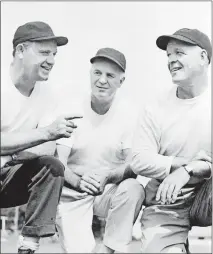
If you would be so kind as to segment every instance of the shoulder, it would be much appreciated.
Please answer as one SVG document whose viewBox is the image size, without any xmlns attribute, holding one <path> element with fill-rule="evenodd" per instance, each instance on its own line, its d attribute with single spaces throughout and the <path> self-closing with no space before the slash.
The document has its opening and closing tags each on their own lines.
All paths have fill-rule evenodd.
<svg viewBox="0 0 213 254">
<path fill-rule="evenodd" d="M 142 113 L 159 116 L 160 113 L 164 111 L 165 111 L 166 108 L 170 107 L 170 103 L 174 100 L 176 92 L 176 86 L 172 86 L 172 87 L 166 90 L 160 92 L 156 95 L 147 101 L 141 104 L 140 114 Z"/>
<path fill-rule="evenodd" d="M 116 121 L 123 125 L 126 129 L 133 128 L 135 125 L 137 121 L 139 110 L 138 104 L 137 106 L 132 99 L 128 99 L 122 100 L 124 99 L 119 99 L 119 100 L 115 102 L 114 109 L 116 111 L 115 113 L 115 117 Z"/>
</svg>

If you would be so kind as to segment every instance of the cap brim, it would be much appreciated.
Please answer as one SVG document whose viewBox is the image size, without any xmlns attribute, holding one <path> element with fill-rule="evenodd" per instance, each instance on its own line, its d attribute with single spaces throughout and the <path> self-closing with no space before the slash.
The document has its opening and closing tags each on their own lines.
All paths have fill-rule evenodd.
<svg viewBox="0 0 213 254">
<path fill-rule="evenodd" d="M 105 55 L 99 55 L 97 56 L 96 56 L 90 59 L 90 62 L 93 63 L 94 61 L 95 60 L 99 58 L 105 58 L 110 60 L 115 63 L 125 72 L 125 70 L 123 66 L 115 59 L 109 56 Z"/>
<path fill-rule="evenodd" d="M 51 40 L 55 40 L 57 44 L 57 46 L 62 46 L 67 44 L 68 43 L 68 39 L 67 37 L 59 36 L 51 36 L 47 37 L 43 37 L 34 39 L 30 39 L 30 41 L 42 41 Z"/>
<path fill-rule="evenodd" d="M 168 44 L 171 39 L 175 39 L 181 41 L 194 45 L 196 45 L 196 43 L 195 43 L 191 40 L 183 36 L 179 35 L 165 35 L 158 37 L 156 41 L 157 46 L 161 49 L 164 50 L 166 50 Z"/>
</svg>

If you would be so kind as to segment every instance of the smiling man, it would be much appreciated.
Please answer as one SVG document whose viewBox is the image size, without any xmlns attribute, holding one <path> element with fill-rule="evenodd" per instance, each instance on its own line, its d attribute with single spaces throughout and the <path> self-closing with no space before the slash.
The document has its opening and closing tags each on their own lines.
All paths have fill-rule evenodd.
<svg viewBox="0 0 213 254">
<path fill-rule="evenodd" d="M 54 66 L 57 47 L 67 44 L 68 40 L 66 37 L 59 37 L 54 35 L 52 30 L 48 24 L 36 21 L 27 23 L 19 27 L 14 34 L 13 45 L 13 60 L 10 67 L 10 71 L 1 72 L 1 172 L 0 177 L 1 183 L 0 200 L 1 198 L 0 207 L 5 208 L 27 204 L 25 216 L 25 221 L 19 243 L 19 248 L 18 253 L 32 253 L 38 248 L 40 237 L 47 237 L 55 234 L 55 220 L 57 207 L 64 181 L 64 167 L 62 163 L 52 156 L 54 153 L 54 145 L 50 142 L 60 138 L 65 138 L 70 137 L 73 130 L 76 126 L 71 120 L 75 117 L 69 115 L 56 118 L 51 116 L 55 106 L 55 102 L 45 81 L 48 80 L 50 72 Z"/>
<path fill-rule="evenodd" d="M 211 91 L 208 82 L 208 67 L 211 60 L 212 52 L 211 44 L 209 38 L 197 29 L 181 29 L 170 36 L 160 36 L 157 40 L 157 46 L 161 49 L 167 51 L 168 61 L 168 66 L 174 85 L 169 93 L 163 95 L 145 107 L 140 116 L 133 143 L 133 156 L 131 166 L 135 173 L 144 176 L 152 178 L 145 188 L 146 197 L 145 202 L 146 207 L 143 212 L 142 219 L 142 253 L 185 253 L 188 234 L 191 227 L 189 219 L 189 211 L 195 196 L 196 192 L 205 179 L 211 177 L 211 168 L 210 159 L 205 160 L 211 156 Z"/>
<path fill-rule="evenodd" d="M 75 133 L 74 140 L 70 139 L 57 141 L 57 148 L 59 159 L 65 164 L 65 186 L 63 190 L 57 218 L 57 225 L 61 243 L 65 252 L 70 253 L 90 253 L 95 246 L 94 237 L 92 231 L 92 219 L 94 214 L 102 218 L 106 219 L 106 224 L 103 242 L 95 251 L 99 253 L 113 253 L 115 250 L 123 253 L 128 251 L 128 247 L 132 237 L 132 227 L 140 211 L 144 197 L 144 192 L 142 187 L 135 178 L 136 176 L 129 167 L 130 151 L 135 119 L 134 112 L 130 106 L 116 97 L 116 93 L 125 80 L 126 60 L 122 53 L 112 48 L 103 48 L 98 51 L 95 57 L 91 58 L 90 82 L 91 80 L 91 92 L 82 105 L 83 115 L 80 125 Z"/>
</svg>

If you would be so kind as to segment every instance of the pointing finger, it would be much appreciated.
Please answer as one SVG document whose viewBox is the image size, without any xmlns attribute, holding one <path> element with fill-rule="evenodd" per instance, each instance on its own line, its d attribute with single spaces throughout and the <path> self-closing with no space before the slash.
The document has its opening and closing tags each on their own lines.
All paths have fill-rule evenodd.
<svg viewBox="0 0 213 254">
<path fill-rule="evenodd" d="M 67 120 L 79 119 L 83 118 L 83 115 L 79 115 L 81 114 L 77 115 L 79 114 L 71 115 L 73 114 L 68 115 L 68 114 L 63 117 Z"/>
</svg>

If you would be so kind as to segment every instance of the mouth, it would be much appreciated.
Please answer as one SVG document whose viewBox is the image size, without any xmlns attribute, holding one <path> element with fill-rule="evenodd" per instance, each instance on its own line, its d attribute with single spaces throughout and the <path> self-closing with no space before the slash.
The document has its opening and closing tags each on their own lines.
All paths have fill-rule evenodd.
<svg viewBox="0 0 213 254">
<path fill-rule="evenodd" d="M 170 69 L 170 71 L 172 74 L 175 73 L 181 69 L 183 68 L 181 67 L 174 67 Z"/>
<path fill-rule="evenodd" d="M 52 69 L 52 67 L 42 66 L 41 67 L 42 69 L 48 72 Z"/>
<path fill-rule="evenodd" d="M 103 90 L 107 90 L 107 88 L 103 87 L 96 86 L 97 88 Z"/>
</svg>

